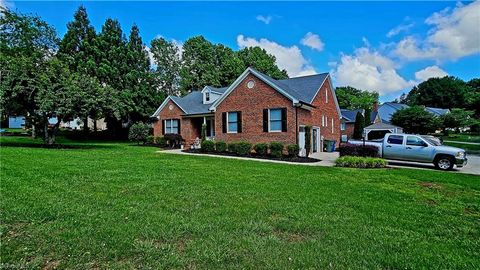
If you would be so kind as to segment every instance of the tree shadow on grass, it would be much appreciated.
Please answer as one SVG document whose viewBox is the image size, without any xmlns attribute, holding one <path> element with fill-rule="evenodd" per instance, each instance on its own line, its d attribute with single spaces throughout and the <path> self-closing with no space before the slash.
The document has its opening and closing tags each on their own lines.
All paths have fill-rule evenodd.
<svg viewBox="0 0 480 270">
<path fill-rule="evenodd" d="M 57 143 L 59 144 L 48 145 L 38 142 L 33 141 L 29 142 L 9 141 L 5 141 L 0 143 L 1 148 L 2 147 L 13 147 L 32 148 L 55 149 L 102 149 L 113 148 L 114 146 L 115 145 L 103 144 L 90 144 L 86 143 L 72 144 L 65 144 Z"/>
</svg>

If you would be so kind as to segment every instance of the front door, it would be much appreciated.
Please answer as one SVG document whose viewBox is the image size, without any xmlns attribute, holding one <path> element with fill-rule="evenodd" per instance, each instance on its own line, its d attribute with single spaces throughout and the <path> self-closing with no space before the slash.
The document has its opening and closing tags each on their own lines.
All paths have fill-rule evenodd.
<svg viewBox="0 0 480 270">
<path fill-rule="evenodd" d="M 304 126 L 300 126 L 299 128 L 298 137 L 298 143 L 300 151 L 303 151 L 301 150 L 305 149 L 305 128 Z"/>
</svg>

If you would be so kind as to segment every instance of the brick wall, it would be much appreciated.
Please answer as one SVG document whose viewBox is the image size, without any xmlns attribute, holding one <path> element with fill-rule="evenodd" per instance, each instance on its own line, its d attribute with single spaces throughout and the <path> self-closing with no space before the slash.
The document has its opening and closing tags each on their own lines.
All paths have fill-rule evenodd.
<svg viewBox="0 0 480 270">
<path fill-rule="evenodd" d="M 159 121 L 155 122 L 153 126 L 154 128 L 154 136 L 162 136 L 162 121 L 166 119 L 180 119 L 180 132 L 181 136 L 185 139 L 186 144 L 189 145 L 194 142 L 195 138 L 198 137 L 199 131 L 194 127 L 190 118 L 181 118 L 184 113 L 175 103 L 170 100 L 162 110 L 159 115 Z"/>
<path fill-rule="evenodd" d="M 250 74 L 218 105 L 215 114 L 216 126 L 215 124 L 216 140 L 224 141 L 228 142 L 245 140 L 254 144 L 262 142 L 267 142 L 278 141 L 287 144 L 292 144 L 296 142 L 295 133 L 295 111 L 291 101 L 262 81 L 256 77 Z M 287 108 L 287 132 L 263 132 L 263 109 L 269 108 Z M 222 133 L 222 112 L 242 111 L 242 133 Z M 247 88 L 246 83 L 251 80 L 255 81 L 255 85 L 253 89 Z"/>
</svg>

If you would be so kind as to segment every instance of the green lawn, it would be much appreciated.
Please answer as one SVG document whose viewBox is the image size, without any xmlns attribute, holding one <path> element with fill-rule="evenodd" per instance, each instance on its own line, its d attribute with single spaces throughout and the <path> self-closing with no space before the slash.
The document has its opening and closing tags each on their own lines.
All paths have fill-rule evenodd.
<svg viewBox="0 0 480 270">
<path fill-rule="evenodd" d="M 450 134 L 447 136 L 442 136 L 443 140 L 454 141 L 463 142 L 467 142 L 480 143 L 480 135 L 461 134 Z"/>
<path fill-rule="evenodd" d="M 30 138 L 2 137 L 0 154 L 1 199 L 0 203 L 1 265 L 14 268 L 137 269 L 166 269 L 177 268 L 200 269 L 314 269 L 480 269 L 480 177 L 455 173 L 407 169 L 382 169 L 368 170 L 298 166 L 195 156 L 182 156 L 156 153 L 156 148 L 132 146 L 125 143 L 74 144 L 78 149 L 46 149 L 29 146 Z"/>
<path fill-rule="evenodd" d="M 467 144 L 460 142 L 444 142 L 444 145 L 446 145 L 461 148 L 465 150 L 468 154 L 480 154 L 480 145 Z"/>
</svg>

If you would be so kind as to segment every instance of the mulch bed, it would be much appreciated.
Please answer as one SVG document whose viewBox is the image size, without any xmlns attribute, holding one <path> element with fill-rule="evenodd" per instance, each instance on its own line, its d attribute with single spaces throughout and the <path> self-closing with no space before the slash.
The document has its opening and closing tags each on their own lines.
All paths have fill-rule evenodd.
<svg viewBox="0 0 480 270">
<path fill-rule="evenodd" d="M 285 156 L 281 158 L 277 158 L 269 156 L 262 156 L 254 154 L 246 155 L 247 156 L 240 155 L 234 154 L 236 153 L 224 152 L 201 152 L 200 149 L 185 149 L 187 150 L 182 150 L 182 152 L 198 154 L 206 154 L 222 156 L 226 156 L 243 157 L 257 159 L 272 160 L 289 162 L 300 163 L 312 163 L 321 161 L 321 160 L 309 157 L 287 157 Z"/>
</svg>

